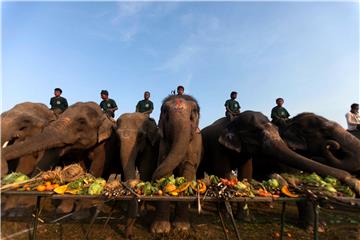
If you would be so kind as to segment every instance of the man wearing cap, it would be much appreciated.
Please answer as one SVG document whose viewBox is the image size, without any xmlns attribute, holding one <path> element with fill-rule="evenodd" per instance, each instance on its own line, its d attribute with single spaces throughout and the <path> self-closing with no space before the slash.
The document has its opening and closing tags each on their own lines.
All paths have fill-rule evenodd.
<svg viewBox="0 0 360 240">
<path fill-rule="evenodd" d="M 284 127 L 289 119 L 290 114 L 288 112 L 284 107 L 282 107 L 284 100 L 283 98 L 277 98 L 276 101 L 277 106 L 274 107 L 271 112 L 272 123 L 273 123 L 279 127 Z"/>
<path fill-rule="evenodd" d="M 107 90 L 102 90 L 100 94 L 103 101 L 101 101 L 100 106 L 103 111 L 109 116 L 113 118 L 115 117 L 114 111 L 115 112 L 118 108 L 116 102 L 112 99 L 109 98 L 109 94 Z"/>
<path fill-rule="evenodd" d="M 150 92 L 149 91 L 145 91 L 147 92 L 144 92 L 144 100 L 139 101 L 136 106 L 136 112 L 144 113 L 145 114 L 149 116 L 150 116 L 151 112 L 152 114 L 153 108 L 153 102 L 149 100 L 150 96 Z"/>
<path fill-rule="evenodd" d="M 226 109 L 225 116 L 229 119 L 227 120 L 232 120 L 233 118 L 239 114 L 240 114 L 240 108 L 241 108 L 239 104 L 235 99 L 237 98 L 237 92 L 233 91 L 230 95 L 230 99 L 227 100 L 224 105 Z"/>
<path fill-rule="evenodd" d="M 50 99 L 50 103 L 51 107 L 50 109 L 54 111 L 55 115 L 57 115 L 57 116 L 63 112 L 68 108 L 68 103 L 66 99 L 67 98 L 61 97 L 62 91 L 60 88 L 55 88 L 54 90 L 54 94 L 55 96 Z"/>
</svg>

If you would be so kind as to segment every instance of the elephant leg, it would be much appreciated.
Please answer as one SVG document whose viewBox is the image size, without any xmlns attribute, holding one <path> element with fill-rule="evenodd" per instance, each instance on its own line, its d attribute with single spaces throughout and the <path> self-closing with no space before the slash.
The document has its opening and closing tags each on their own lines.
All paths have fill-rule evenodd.
<svg viewBox="0 0 360 240">
<path fill-rule="evenodd" d="M 135 223 L 138 211 L 138 206 L 137 201 L 138 200 L 134 199 L 128 202 L 127 218 L 127 221 L 125 231 L 125 235 L 127 239 L 130 239 L 133 235 L 133 227 Z"/>
<path fill-rule="evenodd" d="M 69 213 L 73 210 L 74 206 L 74 200 L 68 199 L 66 200 L 62 200 L 59 206 L 57 207 L 56 212 L 60 214 L 64 214 Z"/>
<path fill-rule="evenodd" d="M 237 205 L 237 209 L 236 216 L 237 219 L 246 222 L 253 222 L 255 219 L 253 215 L 251 214 L 250 213 L 250 209 L 248 208 L 248 204 L 243 202 L 239 202 Z M 252 174 L 253 168 L 252 164 L 252 160 L 250 157 L 245 163 L 238 167 L 238 179 L 241 180 L 246 179 L 251 180 L 252 178 Z"/>
<path fill-rule="evenodd" d="M 42 171 L 46 171 L 52 168 L 58 164 L 60 159 L 60 155 L 62 151 L 61 149 L 57 148 L 53 149 L 50 149 L 45 151 L 40 158 L 38 162 L 36 167 L 32 173 L 32 177 L 36 176 L 38 174 Z"/>
<path fill-rule="evenodd" d="M 102 143 L 93 150 L 89 155 L 89 157 L 91 161 L 91 163 L 89 171 L 91 174 L 97 177 L 99 177 L 103 174 L 106 158 L 106 154 L 105 143 Z"/>
<path fill-rule="evenodd" d="M 171 228 L 170 221 L 170 203 L 168 202 L 157 202 L 156 205 L 156 213 L 155 218 L 149 230 L 153 233 L 166 233 L 170 232 Z M 159 149 L 158 166 L 165 159 L 166 155 L 169 150 L 169 148 L 166 143 L 162 140 L 161 141 Z M 152 179 L 155 180 L 157 179 Z"/>
<path fill-rule="evenodd" d="M 75 208 L 74 213 L 71 218 L 77 220 L 89 219 L 91 216 L 90 208 L 94 206 L 91 200 L 76 200 L 78 201 L 74 201 Z"/>
<path fill-rule="evenodd" d="M 166 233 L 170 232 L 171 226 L 169 221 L 170 215 L 170 203 L 168 202 L 160 202 L 156 203 L 156 215 L 154 220 L 150 228 L 151 232 L 154 233 Z"/>
<path fill-rule="evenodd" d="M 184 203 L 178 202 L 175 209 L 176 216 L 173 224 L 177 230 L 182 230 L 186 231 L 190 229 L 190 226 L 188 212 L 189 205 L 188 203 Z M 194 165 L 193 164 L 189 162 L 185 162 L 181 167 L 180 165 L 180 176 L 184 176 L 185 177 L 187 181 L 191 181 L 195 179 L 196 174 L 196 170 Z"/>
<path fill-rule="evenodd" d="M 33 172 L 36 166 L 37 160 L 37 158 L 31 154 L 20 158 L 16 170 L 18 172 L 25 173 L 23 174 L 29 175 Z"/>
<path fill-rule="evenodd" d="M 312 202 L 308 201 L 301 201 L 296 203 L 298 208 L 298 215 L 300 220 L 300 224 L 306 229 L 313 231 L 314 223 L 314 217 L 315 219 L 314 210 L 314 206 Z M 318 231 L 320 232 L 324 232 L 325 230 L 323 224 L 319 224 L 318 227 Z"/>
</svg>

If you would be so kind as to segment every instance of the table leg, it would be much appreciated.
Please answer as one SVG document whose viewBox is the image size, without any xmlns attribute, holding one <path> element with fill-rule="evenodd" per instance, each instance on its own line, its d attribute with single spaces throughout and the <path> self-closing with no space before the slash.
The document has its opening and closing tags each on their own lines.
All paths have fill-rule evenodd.
<svg viewBox="0 0 360 240">
<path fill-rule="evenodd" d="M 314 229 L 313 227 L 314 235 L 314 240 L 318 240 L 318 228 L 319 216 L 320 208 L 318 204 L 316 203 L 313 204 L 314 216 Z"/>
<path fill-rule="evenodd" d="M 284 236 L 284 230 L 285 218 L 286 202 L 284 202 L 286 201 L 282 202 L 281 218 L 281 224 L 280 228 L 281 226 L 280 233 L 280 240 L 282 240 Z"/>
<path fill-rule="evenodd" d="M 228 236 L 226 228 L 222 214 L 221 215 L 220 203 L 217 203 L 217 209 L 219 217 L 220 218 L 224 233 L 227 240 L 229 240 L 229 236 Z"/>
<path fill-rule="evenodd" d="M 113 213 L 114 212 L 117 205 L 118 201 L 114 200 L 114 203 L 113 203 L 109 214 L 104 224 L 103 228 L 104 230 L 106 226 L 110 220 L 111 217 Z"/>
<path fill-rule="evenodd" d="M 232 211 L 231 204 L 227 201 L 225 201 L 225 203 L 226 209 L 231 219 L 233 226 L 235 230 L 236 234 L 238 240 L 241 240 L 240 234 L 235 221 Z"/>
<path fill-rule="evenodd" d="M 95 213 L 92 218 L 90 222 L 90 224 L 87 231 L 85 235 L 85 239 L 88 239 L 88 237 L 92 229 L 92 227 L 97 217 L 100 212 L 100 206 L 96 206 L 96 210 Z"/>
<path fill-rule="evenodd" d="M 37 196 L 37 198 L 35 210 L 35 215 L 32 225 L 33 230 L 31 231 L 33 231 L 31 235 L 31 239 L 34 240 L 36 240 L 36 236 L 38 221 L 38 219 L 40 211 L 41 200 L 41 196 Z"/>
</svg>

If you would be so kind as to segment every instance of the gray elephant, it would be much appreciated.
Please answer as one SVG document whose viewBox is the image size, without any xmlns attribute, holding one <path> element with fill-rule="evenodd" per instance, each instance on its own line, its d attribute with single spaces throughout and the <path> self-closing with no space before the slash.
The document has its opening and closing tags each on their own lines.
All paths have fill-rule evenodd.
<svg viewBox="0 0 360 240">
<path fill-rule="evenodd" d="M 41 103 L 24 102 L 16 105 L 11 109 L 1 114 L 1 144 L 3 151 L 6 147 L 15 143 L 24 141 L 28 138 L 38 134 L 52 121 L 56 120 L 55 114 L 45 105 Z M 9 162 L 11 171 L 17 171 L 25 174 L 29 174 L 34 170 L 37 158 L 41 155 L 40 151 L 35 153 L 26 155 L 18 159 L 9 159 L 14 161 Z M 2 158 L 1 171 L 1 177 L 8 172 L 8 161 Z"/>
<path fill-rule="evenodd" d="M 3 149 L 13 144 L 24 141 L 28 138 L 38 134 L 52 121 L 56 120 L 55 114 L 45 105 L 41 103 L 24 102 L 16 105 L 9 110 L 1 114 L 1 145 Z M 21 172 L 28 175 L 34 170 L 37 161 L 42 155 L 44 151 L 40 151 L 20 157 L 16 159 L 11 159 L 10 161 L 6 161 L 2 157 L 1 162 L 1 176 L 11 171 Z M 19 208 L 20 206 L 29 207 L 35 204 L 33 197 L 20 197 L 14 196 L 6 199 L 2 208 L 2 214 L 7 214 L 10 209 Z M 19 209 L 18 213 L 15 211 L 11 211 L 11 214 L 18 214 L 21 215 L 21 209 Z"/>
<path fill-rule="evenodd" d="M 321 117 L 313 114 L 305 114 L 295 117 L 292 125 L 280 135 L 277 127 L 272 124 L 261 112 L 245 111 L 230 122 L 225 118 L 220 119 L 202 130 L 202 134 L 204 146 L 204 157 L 199 170 L 199 175 L 205 172 L 227 178 L 232 170 L 238 168 L 238 178 L 262 178 L 273 172 L 279 172 L 280 167 L 289 167 L 310 172 L 315 172 L 321 175 L 331 175 L 352 186 L 356 193 L 360 194 L 360 181 L 354 177 L 347 171 L 340 169 L 339 160 L 343 163 L 342 168 L 348 170 L 347 164 L 352 166 L 354 171 L 358 171 L 360 166 L 359 157 L 360 142 L 340 126 Z M 307 156 L 317 157 L 316 161 Z M 335 160 L 335 156 L 342 159 Z"/>
<path fill-rule="evenodd" d="M 153 173 L 157 166 L 157 160 L 159 145 L 159 138 L 158 129 L 155 122 L 146 115 L 142 113 L 125 113 L 120 116 L 117 121 L 117 125 L 116 134 L 119 140 L 119 153 L 125 180 L 135 179 L 136 175 L 136 169 L 138 169 L 140 175 L 140 179 L 144 181 L 150 181 Z M 135 222 L 136 212 L 136 203 L 130 202 L 128 213 L 128 219 L 125 234 L 128 239 L 133 235 L 133 226 Z"/>
<path fill-rule="evenodd" d="M 116 139 L 114 131 L 116 125 L 114 121 L 108 118 L 101 110 L 98 104 L 94 102 L 78 102 L 67 109 L 57 120 L 50 123 L 41 133 L 29 138 L 22 142 L 15 143 L 3 149 L 2 154 L 3 159 L 8 160 L 21 157 L 30 154 L 41 151 L 45 151 L 44 154 L 37 164 L 36 171 L 32 173 L 34 175 L 41 170 L 47 170 L 59 164 L 60 160 L 65 160 L 70 157 L 72 161 L 79 161 L 85 159 L 89 160 L 89 172 L 96 176 L 101 176 L 109 161 L 116 156 Z M 67 212 L 72 209 L 72 205 L 68 204 L 60 209 L 60 212 Z M 118 169 L 109 170 L 117 173 Z M 115 166 L 111 163 L 111 167 Z"/>
<path fill-rule="evenodd" d="M 198 103 L 193 97 L 186 95 L 172 95 L 164 99 L 161 108 L 161 113 L 159 122 L 160 140 L 158 166 L 153 175 L 153 180 L 159 179 L 165 177 L 175 174 L 175 176 L 183 176 L 189 181 L 195 179 L 197 168 L 200 162 L 202 151 L 202 142 L 198 127 L 200 113 L 200 109 Z M 169 220 L 170 211 L 168 202 L 157 203 L 157 209 L 155 219 L 151 226 L 151 232 L 158 233 L 169 232 L 171 227 Z M 190 225 L 188 219 L 187 204 L 177 204 L 176 209 L 176 217 L 174 222 L 175 228 L 185 230 L 189 229 Z"/>
</svg>

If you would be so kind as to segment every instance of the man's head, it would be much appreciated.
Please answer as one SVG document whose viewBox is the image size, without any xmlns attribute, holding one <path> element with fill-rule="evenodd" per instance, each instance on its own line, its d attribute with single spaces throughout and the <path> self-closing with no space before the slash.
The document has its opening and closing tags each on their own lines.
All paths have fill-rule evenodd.
<svg viewBox="0 0 360 240">
<path fill-rule="evenodd" d="M 55 88 L 54 90 L 54 94 L 57 98 L 58 97 L 62 94 L 62 90 L 59 88 Z"/>
<path fill-rule="evenodd" d="M 145 91 L 144 94 L 144 99 L 147 100 L 150 98 L 150 92 L 149 91 Z"/>
<path fill-rule="evenodd" d="M 101 94 L 101 98 L 104 100 L 107 100 L 108 98 L 109 93 L 108 92 L 107 90 L 102 90 L 100 94 Z"/>
<path fill-rule="evenodd" d="M 354 113 L 359 113 L 359 104 L 355 103 L 354 102 L 351 106 L 351 112 Z"/>
<path fill-rule="evenodd" d="M 177 87 L 177 94 L 179 95 L 183 95 L 184 93 L 184 87 L 180 85 L 180 86 Z"/>
<path fill-rule="evenodd" d="M 230 95 L 231 99 L 235 100 L 237 97 L 237 92 L 236 91 L 232 91 Z"/>
<path fill-rule="evenodd" d="M 282 98 L 277 98 L 276 101 L 277 106 L 281 107 L 283 105 L 284 101 L 284 99 Z"/>
</svg>

